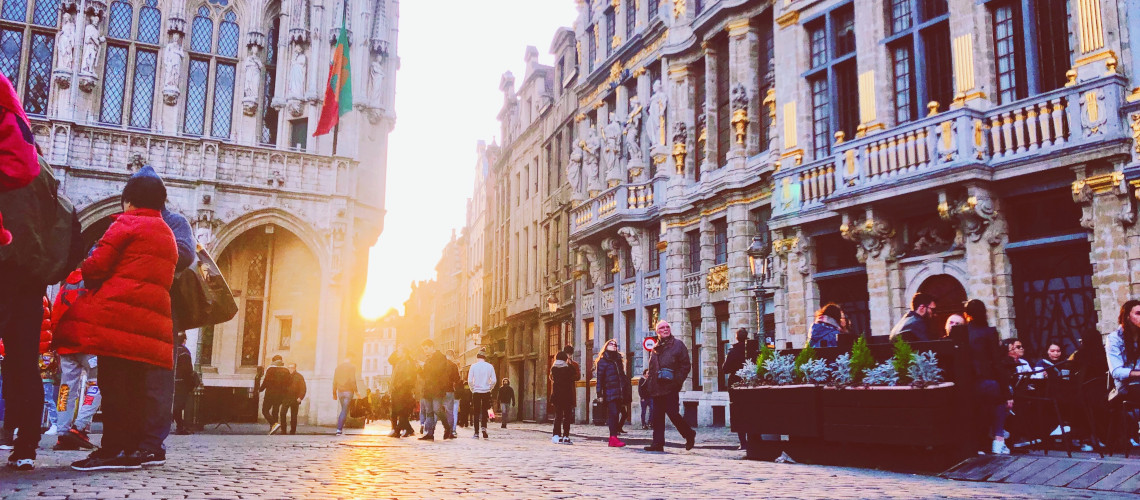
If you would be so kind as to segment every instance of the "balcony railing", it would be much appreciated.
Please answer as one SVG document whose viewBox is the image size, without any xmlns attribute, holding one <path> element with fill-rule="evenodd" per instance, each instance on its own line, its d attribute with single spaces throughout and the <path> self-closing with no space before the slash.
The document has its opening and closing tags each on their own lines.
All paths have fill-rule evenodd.
<svg viewBox="0 0 1140 500">
<path fill-rule="evenodd" d="M 1052 157 L 1109 140 L 1126 138 L 1119 118 L 1124 86 L 1122 77 L 1114 75 L 1099 78 L 984 111 L 970 108 L 960 108 L 937 114 L 879 133 L 837 144 L 833 155 L 778 172 L 775 176 L 774 215 L 785 215 L 812 210 L 833 199 L 870 192 L 887 184 L 896 189 L 904 180 L 914 180 L 960 166 L 981 164 L 992 169 L 1045 156 Z"/>
<path fill-rule="evenodd" d="M 690 298 L 695 297 L 699 297 L 703 282 L 702 278 L 703 276 L 701 272 L 687 274 L 684 276 L 685 296 Z"/>
<path fill-rule="evenodd" d="M 630 215 L 634 216 L 644 214 L 657 206 L 655 195 L 663 190 L 662 179 L 658 178 L 650 181 L 637 184 L 623 184 L 603 191 L 593 198 L 585 202 L 571 211 L 572 232 L 584 229 L 611 218 Z"/>
</svg>

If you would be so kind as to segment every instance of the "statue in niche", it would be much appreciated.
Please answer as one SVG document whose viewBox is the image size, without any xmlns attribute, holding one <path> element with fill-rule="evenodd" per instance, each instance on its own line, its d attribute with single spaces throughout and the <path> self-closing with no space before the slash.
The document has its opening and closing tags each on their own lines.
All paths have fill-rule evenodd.
<svg viewBox="0 0 1140 500">
<path fill-rule="evenodd" d="M 182 46 L 183 35 L 179 32 L 172 32 L 170 40 L 163 50 L 163 86 L 164 102 L 169 105 L 174 105 L 180 93 L 179 84 L 179 78 L 181 71 L 181 65 L 182 61 L 185 57 L 185 52 Z"/>
<path fill-rule="evenodd" d="M 632 96 L 629 101 L 630 112 L 624 128 L 625 146 L 628 158 L 628 167 L 632 169 L 640 167 L 644 165 L 644 155 L 641 146 L 641 116 L 643 109 L 637 96 Z"/>
<path fill-rule="evenodd" d="M 585 187 L 582 182 L 583 166 L 586 154 L 584 150 L 584 141 L 579 141 L 572 145 L 572 149 L 567 167 L 567 178 L 571 188 L 574 200 L 584 200 Z"/>
<path fill-rule="evenodd" d="M 644 271 L 645 258 L 641 235 L 642 231 L 627 226 L 618 230 L 618 234 L 626 241 L 630 248 L 630 255 L 634 270 L 639 272 Z"/>
<path fill-rule="evenodd" d="M 383 102 L 384 66 L 382 57 L 377 56 L 372 59 L 369 68 L 369 78 L 368 97 L 371 105 L 378 108 L 382 106 Z"/>
<path fill-rule="evenodd" d="M 57 55 L 56 68 L 69 71 L 73 69 L 75 58 L 74 54 L 75 48 L 76 27 L 73 13 L 67 12 L 62 13 L 62 20 L 61 27 L 56 39 L 56 51 Z"/>
<path fill-rule="evenodd" d="M 244 63 L 243 94 L 243 112 L 248 116 L 252 116 L 256 113 L 258 98 L 258 92 L 262 77 L 262 72 L 263 64 L 260 59 L 256 45 L 251 45 L 247 56 Z"/>
<path fill-rule="evenodd" d="M 583 152 L 584 158 L 583 165 L 584 163 L 585 182 L 588 190 L 593 191 L 600 191 L 601 187 L 599 159 L 601 146 L 599 138 L 595 127 L 591 126 L 587 126 L 585 133 L 582 139 L 579 143 Z"/>
<path fill-rule="evenodd" d="M 608 123 L 603 129 L 603 138 L 604 142 L 603 155 L 603 167 L 606 171 L 607 181 L 617 180 L 620 181 L 623 176 L 616 172 L 618 165 L 618 160 L 621 156 L 621 147 L 622 125 L 615 117 L 614 113 L 610 111 Z"/>
<path fill-rule="evenodd" d="M 656 80 L 653 85 L 653 89 L 648 104 L 646 120 L 646 128 L 649 138 L 650 151 L 665 144 L 666 140 L 666 114 L 668 99 L 666 94 L 663 90 L 661 80 Z"/>
<path fill-rule="evenodd" d="M 288 86 L 289 96 L 303 100 L 305 91 L 305 82 L 307 58 L 304 52 L 304 47 L 300 44 L 293 44 L 293 55 L 289 71 L 288 82 Z"/>
<path fill-rule="evenodd" d="M 80 88 L 86 92 L 93 90 L 96 77 L 96 67 L 99 54 L 102 45 L 105 39 L 101 34 L 98 25 L 100 21 L 100 17 L 94 13 L 88 14 L 88 23 L 84 29 L 82 62 L 80 72 L 81 79 L 80 84 Z"/>
</svg>

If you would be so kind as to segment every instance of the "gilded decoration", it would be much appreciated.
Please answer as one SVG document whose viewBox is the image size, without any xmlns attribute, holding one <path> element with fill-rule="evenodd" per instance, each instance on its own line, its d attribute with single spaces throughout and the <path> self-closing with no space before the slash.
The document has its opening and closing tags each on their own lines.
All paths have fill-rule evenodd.
<svg viewBox="0 0 1140 500">
<path fill-rule="evenodd" d="M 686 0 L 673 0 L 673 13 L 674 19 L 680 19 L 685 15 L 686 11 Z"/>
<path fill-rule="evenodd" d="M 790 238 L 786 238 L 773 240 L 772 245 L 772 253 L 778 256 L 785 256 L 799 245 L 799 237 L 792 237 Z"/>
<path fill-rule="evenodd" d="M 775 20 L 777 24 L 780 28 L 786 28 L 799 22 L 799 12 L 794 10 L 786 13 L 780 16 Z"/>
<path fill-rule="evenodd" d="M 848 213 L 843 214 L 842 223 L 840 227 L 841 237 L 857 244 L 857 258 L 861 263 L 865 263 L 868 257 L 873 258 L 879 257 L 889 241 L 895 236 L 895 232 L 890 223 L 884 219 L 875 217 L 869 208 L 864 221 L 853 221 Z"/>
<path fill-rule="evenodd" d="M 706 277 L 706 287 L 709 293 L 713 293 L 723 291 L 729 289 L 728 272 L 728 268 L 727 264 L 720 264 L 710 269 Z"/>
<path fill-rule="evenodd" d="M 1134 143 L 1134 152 L 1138 155 L 1140 155 L 1140 113 L 1134 113 L 1130 115 L 1130 126 Z"/>
<path fill-rule="evenodd" d="M 733 110 L 730 124 L 731 123 L 735 131 L 736 145 L 743 145 L 745 140 L 749 119 L 747 109 L 749 101 L 748 91 L 743 84 L 738 83 L 730 92 Z"/>
<path fill-rule="evenodd" d="M 624 69 L 637 68 L 663 45 L 668 35 L 667 30 L 630 58 L 623 62 L 619 60 L 614 62 L 611 66 L 608 78 L 599 84 L 583 97 L 579 99 L 579 106 L 584 107 L 599 107 L 602 103 L 600 99 L 602 95 L 611 91 L 614 86 L 622 80 Z M 595 30 L 595 36 L 599 33 Z"/>
</svg>

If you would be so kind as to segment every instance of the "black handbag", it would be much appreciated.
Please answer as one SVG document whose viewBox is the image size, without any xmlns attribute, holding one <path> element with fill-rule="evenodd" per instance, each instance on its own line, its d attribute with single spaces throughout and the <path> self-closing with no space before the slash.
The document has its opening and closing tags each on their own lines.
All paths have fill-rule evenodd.
<svg viewBox="0 0 1140 500">
<path fill-rule="evenodd" d="M 205 250 L 198 246 L 195 261 L 187 268 L 176 274 L 171 292 L 173 314 L 177 321 L 176 328 L 180 331 L 227 322 L 236 315 L 238 308 L 231 291 L 217 265 Z"/>
</svg>

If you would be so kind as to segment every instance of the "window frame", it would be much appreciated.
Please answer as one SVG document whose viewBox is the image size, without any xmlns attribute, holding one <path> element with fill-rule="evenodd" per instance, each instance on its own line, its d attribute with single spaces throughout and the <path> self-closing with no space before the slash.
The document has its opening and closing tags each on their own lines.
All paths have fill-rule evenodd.
<svg viewBox="0 0 1140 500">
<path fill-rule="evenodd" d="M 235 109 L 240 100 L 238 94 L 238 82 L 240 49 L 242 41 L 241 26 L 233 8 L 227 8 L 218 12 L 203 4 L 194 10 L 193 20 L 190 24 L 190 35 L 191 41 L 187 57 L 191 64 L 195 61 L 206 61 L 207 65 L 205 95 L 203 101 L 201 132 L 187 132 L 187 121 L 190 114 L 190 99 L 188 94 L 183 105 L 182 131 L 183 135 L 227 142 L 234 140 L 234 120 L 237 115 Z M 210 20 L 210 52 L 203 52 L 193 44 L 197 18 L 205 18 Z M 229 83 L 229 106 L 219 107 L 219 76 L 222 66 L 233 73 Z M 237 48 L 234 56 L 221 54 L 225 25 L 233 22 L 234 42 Z M 220 122 L 215 113 L 228 107 L 225 134 L 220 136 L 217 129 Z M 187 84 L 186 93 L 190 91 L 190 71 L 186 77 Z M 228 18 L 232 13 L 233 19 Z"/>
<path fill-rule="evenodd" d="M 886 26 L 890 31 L 880 43 L 886 47 L 891 72 L 892 86 L 897 98 L 891 105 L 896 124 L 907 123 L 922 118 L 926 103 L 937 100 L 943 108 L 948 107 L 953 97 L 954 89 L 951 81 L 948 93 L 941 96 L 934 95 L 932 82 L 940 77 L 935 74 L 948 68 L 934 68 L 929 60 L 933 49 L 937 50 L 935 38 L 944 33 L 943 50 L 950 51 L 949 22 L 949 9 L 928 18 L 923 6 L 931 0 L 898 0 L 897 4 L 893 1 L 885 5 L 887 19 Z M 900 115 L 901 109 L 897 100 L 900 95 L 897 52 L 904 48 L 909 55 L 907 96 L 908 100 L 905 116 Z M 905 16 L 894 18 L 893 6 L 899 4 L 908 5 L 908 11 Z M 907 27 L 895 29 L 895 20 L 906 19 Z M 949 63 L 949 75 L 953 69 Z M 951 63 L 948 57 L 945 62 Z M 947 4 L 949 0 L 941 0 Z"/>
<path fill-rule="evenodd" d="M 838 54 L 838 32 L 839 24 L 849 12 L 853 23 L 854 15 L 854 2 L 845 2 L 836 5 L 803 23 L 808 36 L 808 60 L 809 68 L 800 75 L 808 84 L 810 109 L 812 109 L 812 147 L 813 158 L 818 160 L 831 154 L 834 143 L 834 132 L 844 130 L 847 139 L 854 138 L 855 129 L 859 123 L 859 108 L 857 96 L 854 103 L 846 103 L 844 92 L 851 93 L 846 87 L 857 87 L 857 80 L 846 86 L 840 84 L 840 72 L 853 68 L 857 79 L 857 63 L 858 49 L 842 54 Z M 812 82 L 826 81 L 827 104 L 826 116 L 816 116 L 818 104 L 815 100 Z M 827 131 L 821 134 L 818 129 L 818 120 L 825 120 Z M 853 114 L 855 123 L 845 127 L 843 123 L 850 119 Z M 822 40 L 813 40 L 814 34 L 821 32 L 823 36 Z M 852 35 L 851 46 L 857 45 L 857 35 Z M 817 48 L 823 48 L 821 58 L 817 60 Z"/>
</svg>

